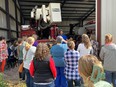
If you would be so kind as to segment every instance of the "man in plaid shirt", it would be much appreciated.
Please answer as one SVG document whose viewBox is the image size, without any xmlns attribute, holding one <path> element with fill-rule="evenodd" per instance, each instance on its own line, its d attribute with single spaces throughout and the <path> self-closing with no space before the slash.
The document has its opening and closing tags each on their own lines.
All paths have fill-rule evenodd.
<svg viewBox="0 0 116 87">
<path fill-rule="evenodd" d="M 69 49 L 64 55 L 64 59 L 66 63 L 66 66 L 64 71 L 65 75 L 66 79 L 67 77 L 68 83 L 68 87 L 72 87 L 79 86 L 80 87 L 80 77 L 78 71 L 78 64 L 79 56 L 80 56 L 78 51 L 74 50 L 75 46 L 75 43 L 73 41 L 69 41 L 67 44 L 69 48 Z M 75 83 L 75 86 L 72 84 Z"/>
</svg>

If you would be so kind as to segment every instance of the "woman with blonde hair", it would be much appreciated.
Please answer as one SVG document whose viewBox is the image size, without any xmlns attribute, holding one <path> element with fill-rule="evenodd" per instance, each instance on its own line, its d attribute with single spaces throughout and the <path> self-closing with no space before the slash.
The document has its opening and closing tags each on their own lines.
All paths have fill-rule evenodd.
<svg viewBox="0 0 116 87">
<path fill-rule="evenodd" d="M 37 47 L 37 49 L 35 55 L 35 56 L 32 62 L 31 61 L 30 70 L 31 76 L 34 76 L 33 80 L 34 78 L 34 87 L 55 87 L 54 82 L 55 77 L 56 79 L 56 70 L 54 62 L 50 54 L 49 49 L 47 45 L 48 44 L 43 43 L 39 43 Z"/>
<path fill-rule="evenodd" d="M 105 37 L 105 45 L 101 48 L 100 55 L 101 60 L 103 60 L 103 65 L 105 70 L 106 76 L 106 81 L 108 81 L 108 82 L 113 84 L 114 86 L 115 87 L 116 87 L 116 44 L 113 43 L 113 36 L 110 34 L 106 34 Z"/>
<path fill-rule="evenodd" d="M 79 73 L 82 78 L 84 82 L 84 87 L 112 87 L 112 85 L 102 80 L 105 79 L 105 75 L 102 64 L 95 56 L 91 55 L 84 55 L 86 56 L 82 56 L 79 60 L 79 66 L 78 67 Z"/>
<path fill-rule="evenodd" d="M 64 72 L 65 74 L 66 79 L 67 77 L 68 83 L 68 87 L 71 87 L 80 86 L 80 77 L 78 71 L 78 63 L 79 57 L 80 55 L 78 51 L 74 50 L 75 46 L 75 45 L 74 41 L 68 41 L 67 45 L 68 45 L 69 50 L 64 54 L 64 59 L 66 64 Z"/>
<path fill-rule="evenodd" d="M 29 70 L 30 64 L 33 59 L 34 55 L 35 55 L 36 47 L 32 46 L 34 42 L 35 41 L 33 37 L 28 37 L 27 39 L 27 43 L 26 43 L 24 48 L 23 49 L 23 61 L 24 65 L 23 66 L 25 70 L 25 73 L 27 77 L 26 79 L 26 83 L 27 87 L 33 87 L 33 80 L 30 74 Z"/>
<path fill-rule="evenodd" d="M 93 54 L 93 48 L 92 48 L 90 40 L 87 34 L 83 34 L 82 37 L 82 43 L 80 43 L 77 49 L 78 52 L 79 50 L 80 56 L 80 57 L 84 55 L 91 54 Z"/>
</svg>

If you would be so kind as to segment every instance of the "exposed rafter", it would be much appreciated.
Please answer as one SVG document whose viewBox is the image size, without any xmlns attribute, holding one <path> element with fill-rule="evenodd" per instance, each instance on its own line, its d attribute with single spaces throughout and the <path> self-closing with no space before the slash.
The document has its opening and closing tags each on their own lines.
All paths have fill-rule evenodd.
<svg viewBox="0 0 116 87">
<path fill-rule="evenodd" d="M 30 13 L 35 6 L 37 5 L 39 8 L 43 5 L 44 5 L 48 6 L 50 2 L 51 3 L 61 3 L 61 12 L 63 21 L 66 20 L 74 20 L 74 19 L 78 21 L 80 20 L 91 19 L 95 19 L 95 14 L 89 15 L 90 12 L 93 7 L 95 8 L 95 0 L 19 0 L 19 4 L 20 4 L 23 15 L 25 19 L 30 19 Z M 86 17 L 89 16 L 88 18 Z"/>
<path fill-rule="evenodd" d="M 94 7 L 87 12 L 87 13 L 82 16 L 81 20 L 83 21 L 88 17 L 94 12 L 95 12 L 95 5 Z"/>
</svg>

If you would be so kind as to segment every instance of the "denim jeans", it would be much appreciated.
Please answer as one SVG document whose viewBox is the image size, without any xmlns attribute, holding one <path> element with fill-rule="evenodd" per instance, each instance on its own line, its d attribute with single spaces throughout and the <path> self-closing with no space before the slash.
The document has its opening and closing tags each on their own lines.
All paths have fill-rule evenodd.
<svg viewBox="0 0 116 87">
<path fill-rule="evenodd" d="M 79 87 L 81 86 L 81 80 L 68 80 L 68 87 L 73 87 L 78 86 L 76 87 L 80 86 Z M 73 83 L 74 83 L 74 84 L 73 85 Z"/>
<path fill-rule="evenodd" d="M 25 80 L 25 72 L 24 67 L 22 72 L 19 72 L 19 78 L 23 80 Z M 24 60 L 19 60 L 18 62 L 20 65 L 23 61 Z"/>
<path fill-rule="evenodd" d="M 20 73 L 19 71 L 19 78 L 23 80 L 25 80 L 25 70 L 23 69 L 24 70 Z"/>
<path fill-rule="evenodd" d="M 25 73 L 27 77 L 26 79 L 26 83 L 27 87 L 33 87 L 33 79 L 30 74 L 29 70 L 25 68 Z"/>
<path fill-rule="evenodd" d="M 55 87 L 68 87 L 67 79 L 65 78 L 64 71 L 64 67 L 56 67 L 57 71 L 57 76 L 55 82 Z"/>
<path fill-rule="evenodd" d="M 34 87 L 55 87 L 54 80 L 52 83 L 45 85 L 34 84 Z"/>
<path fill-rule="evenodd" d="M 116 70 L 115 72 L 111 71 L 105 71 L 106 77 L 106 81 L 113 84 L 114 86 L 115 87 L 116 87 Z"/>
</svg>

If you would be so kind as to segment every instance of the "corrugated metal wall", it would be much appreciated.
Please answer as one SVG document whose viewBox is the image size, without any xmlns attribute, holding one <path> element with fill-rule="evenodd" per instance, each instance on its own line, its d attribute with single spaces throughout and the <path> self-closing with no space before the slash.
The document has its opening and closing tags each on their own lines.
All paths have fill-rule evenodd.
<svg viewBox="0 0 116 87">
<path fill-rule="evenodd" d="M 114 38 L 114 42 L 116 43 L 116 0 L 101 0 L 101 42 L 103 46 L 104 42 L 104 38 L 105 34 L 110 33 L 112 34 Z"/>
<path fill-rule="evenodd" d="M 21 21 L 20 16 L 20 9 L 19 5 L 18 0 L 5 0 L 0 0 L 0 36 L 4 36 L 6 39 L 17 38 L 18 37 L 18 33 L 20 32 Z M 16 1 L 16 5 L 15 2 L 15 1 Z"/>
</svg>

